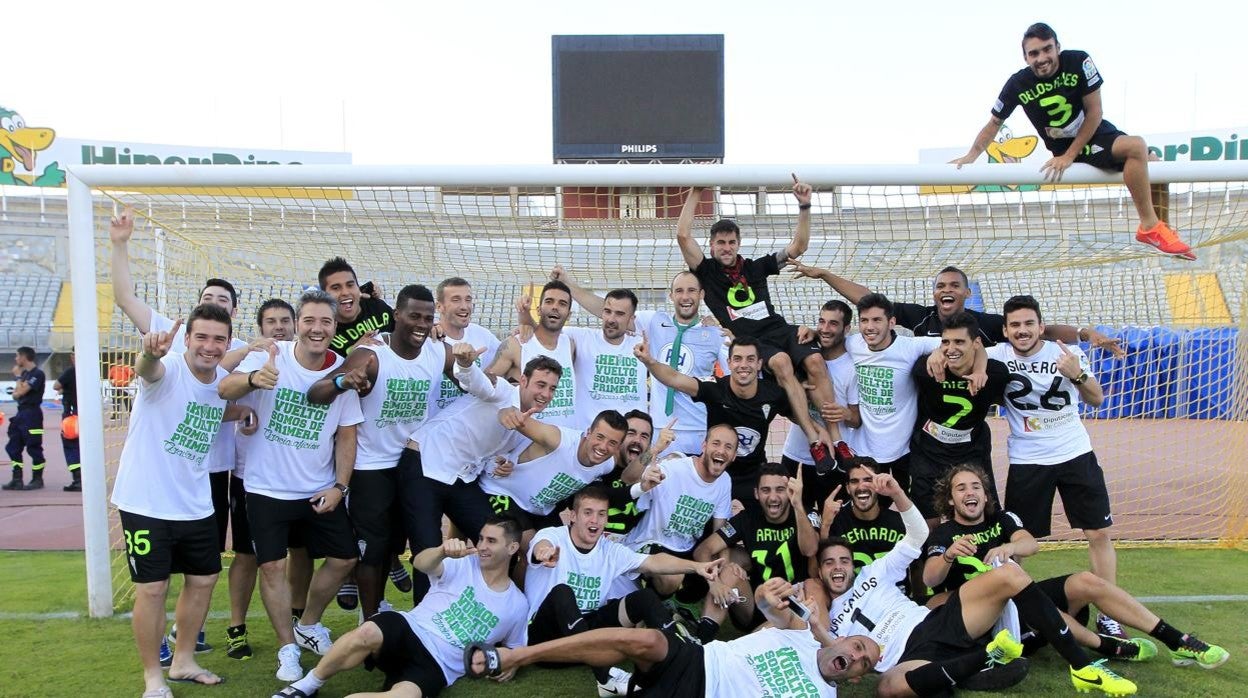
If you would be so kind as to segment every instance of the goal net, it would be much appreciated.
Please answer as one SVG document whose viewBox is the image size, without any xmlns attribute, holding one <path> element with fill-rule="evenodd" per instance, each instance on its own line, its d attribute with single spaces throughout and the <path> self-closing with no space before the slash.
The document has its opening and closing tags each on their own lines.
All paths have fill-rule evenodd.
<svg viewBox="0 0 1248 698">
<path fill-rule="evenodd" d="M 1181 181 L 1156 187 L 1167 218 L 1197 250 L 1199 262 L 1183 262 L 1150 254 L 1131 239 L 1137 222 L 1130 198 L 1120 183 L 1040 189 L 1038 181 L 1005 181 L 1014 168 L 968 167 L 986 186 L 924 180 L 932 168 L 896 168 L 877 185 L 864 173 L 849 187 L 843 171 L 807 174 L 815 186 L 810 249 L 801 259 L 904 301 L 931 304 L 933 277 L 942 266 L 955 265 L 969 274 L 974 295 L 968 306 L 998 313 L 1006 297 L 1025 292 L 1039 298 L 1046 322 L 1092 326 L 1121 339 L 1130 355 L 1121 361 L 1100 350 L 1088 351 L 1108 397 L 1101 408 L 1085 410 L 1085 420 L 1111 493 L 1117 539 L 1138 543 L 1214 542 L 1240 546 L 1248 533 L 1248 481 L 1243 456 L 1248 434 L 1248 352 L 1243 341 L 1245 286 L 1248 270 L 1248 192 L 1243 181 Z M 351 186 L 352 168 L 334 169 L 334 186 L 229 186 L 233 168 L 213 168 L 214 186 L 152 186 L 149 180 L 99 187 L 94 200 L 95 269 L 102 292 L 94 308 L 76 308 L 77 317 L 99 314 L 102 361 L 132 366 L 140 335 L 109 298 L 108 218 L 125 205 L 135 206 L 139 222 L 129 248 L 137 294 L 167 317 L 186 316 L 207 277 L 227 278 L 240 291 L 236 336 L 253 338 L 257 306 L 272 296 L 294 301 L 303 288 L 317 283 L 317 269 L 330 257 L 343 256 L 391 302 L 401 286 L 462 276 L 474 284 L 477 322 L 504 336 L 514 326 L 514 300 L 544 282 L 555 263 L 598 294 L 619 286 L 636 290 L 643 308 L 668 308 L 666 288 L 683 264 L 675 239 L 676 220 L 691 183 L 721 184 L 700 208 L 694 232 L 702 244 L 712 221 L 733 217 L 743 230 L 742 254 L 757 256 L 783 249 L 795 228 L 798 205 L 778 168 L 756 174 L 723 166 L 671 166 L 643 171 L 637 165 L 566 168 L 576 186 L 559 186 L 558 168 L 508 181 L 513 169 L 454 170 L 443 184 L 424 175 L 405 186 L 376 186 L 376 177 Z M 772 297 L 789 321 L 813 326 L 821 303 L 838 296 L 824 283 L 785 275 L 773 280 Z M 127 387 L 106 385 L 104 453 L 110 487 L 126 428 Z M 998 482 L 1005 483 L 1005 420 L 993 418 L 994 461 Z M 769 454 L 778 461 L 787 426 L 778 419 L 768 442 Z M 1052 540 L 1075 541 L 1058 502 Z M 597 327 L 599 321 L 578 307 L 569 324 Z M 124 565 L 113 567 L 119 595 L 129 586 Z M 116 551 L 121 539 L 114 512 L 109 540 Z M 1095 183 L 1109 179 L 1077 167 L 1073 173 Z"/>
</svg>

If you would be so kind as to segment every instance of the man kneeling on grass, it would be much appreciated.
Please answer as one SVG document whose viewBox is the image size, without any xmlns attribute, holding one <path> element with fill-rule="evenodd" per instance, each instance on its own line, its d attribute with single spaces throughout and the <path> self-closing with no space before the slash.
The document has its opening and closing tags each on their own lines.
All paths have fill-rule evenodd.
<svg viewBox="0 0 1248 698">
<path fill-rule="evenodd" d="M 471 676 L 508 676 L 520 667 L 540 662 L 582 663 L 598 667 L 615 666 L 629 659 L 634 663 L 633 688 L 639 695 L 730 698 L 754 698 L 762 695 L 835 697 L 836 682 L 864 675 L 871 670 L 880 657 L 878 645 L 867 637 L 855 636 L 834 639 L 819 628 L 807 624 L 795 615 L 809 616 L 812 610 L 805 607 L 798 588 L 779 577 L 766 581 L 755 593 L 755 605 L 775 626 L 728 642 L 716 641 L 703 646 L 681 640 L 674 632 L 633 628 L 603 628 L 530 646 L 505 649 L 483 643 L 471 646 L 465 654 L 465 671 Z"/>
<path fill-rule="evenodd" d="M 424 550 L 413 559 L 413 567 L 429 576 L 433 586 L 419 605 L 409 612 L 383 611 L 338 640 L 314 668 L 302 678 L 274 694 L 272 698 L 306 698 L 313 695 L 334 675 L 364 663 L 368 669 L 379 668 L 386 674 L 382 693 L 354 694 L 400 698 L 432 698 L 463 675 L 463 655 L 466 647 L 483 642 L 516 646 L 523 642 L 529 603 L 507 574 L 510 562 L 519 548 L 520 528 L 512 518 L 489 517 L 483 527 L 477 544 L 449 538 L 442 545 Z M 499 672 L 493 677 L 501 681 L 510 679 L 515 671 Z"/>
</svg>

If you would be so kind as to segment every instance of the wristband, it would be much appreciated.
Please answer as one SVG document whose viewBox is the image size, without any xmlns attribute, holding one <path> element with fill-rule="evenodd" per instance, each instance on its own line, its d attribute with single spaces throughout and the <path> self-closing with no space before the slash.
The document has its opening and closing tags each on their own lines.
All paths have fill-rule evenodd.
<svg viewBox="0 0 1248 698">
<path fill-rule="evenodd" d="M 247 381 L 249 388 L 253 389 L 257 388 L 253 382 L 254 374 L 258 372 L 254 370 L 248 373 Z"/>
<path fill-rule="evenodd" d="M 1080 375 L 1070 381 L 1075 385 L 1079 386 L 1086 382 L 1090 377 L 1088 373 L 1085 371 L 1080 373 Z"/>
<path fill-rule="evenodd" d="M 798 208 L 800 212 L 801 211 L 808 210 L 812 208 L 812 204 L 808 203 L 806 204 L 800 204 Z"/>
<path fill-rule="evenodd" d="M 346 388 L 342 385 L 341 381 L 345 374 L 338 374 L 332 379 L 332 383 L 335 389 L 341 392 L 345 392 Z"/>
</svg>

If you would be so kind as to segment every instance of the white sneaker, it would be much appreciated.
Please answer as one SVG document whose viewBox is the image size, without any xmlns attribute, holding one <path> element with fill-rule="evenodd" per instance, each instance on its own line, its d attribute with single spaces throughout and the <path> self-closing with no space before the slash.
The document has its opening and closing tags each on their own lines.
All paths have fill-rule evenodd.
<svg viewBox="0 0 1248 698">
<path fill-rule="evenodd" d="M 598 695 L 602 698 L 611 698 L 617 696 L 625 696 L 628 691 L 628 687 L 632 674 L 616 667 L 612 667 L 609 672 L 609 677 L 606 683 L 598 683 Z"/>
<path fill-rule="evenodd" d="M 277 655 L 279 665 L 275 676 L 278 680 L 289 683 L 303 678 L 304 673 L 300 664 L 301 651 L 296 644 L 287 644 L 280 648 Z"/>
<path fill-rule="evenodd" d="M 333 644 L 330 635 L 330 631 L 320 622 L 312 626 L 295 625 L 294 632 L 297 646 L 323 656 L 328 653 Z"/>
</svg>

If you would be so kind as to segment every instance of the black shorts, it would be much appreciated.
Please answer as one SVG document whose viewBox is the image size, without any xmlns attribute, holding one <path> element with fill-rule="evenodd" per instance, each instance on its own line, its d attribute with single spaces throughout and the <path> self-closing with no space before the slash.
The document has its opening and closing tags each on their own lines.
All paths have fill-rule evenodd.
<svg viewBox="0 0 1248 698">
<path fill-rule="evenodd" d="M 1055 491 L 1060 493 L 1064 509 L 1070 526 L 1075 529 L 1094 530 L 1109 528 L 1113 524 L 1109 498 L 1103 472 L 1094 453 L 1090 451 L 1068 461 L 1054 465 L 1010 464 L 1006 487 L 1005 508 L 1018 515 L 1026 529 L 1036 538 L 1043 538 L 1051 534 L 1052 505 Z"/>
<path fill-rule="evenodd" d="M 229 505 L 230 509 L 232 549 L 237 554 L 255 555 L 255 550 L 250 529 L 246 503 L 246 495 L 243 479 L 236 476 L 231 472 L 229 486 Z M 302 547 L 302 545 L 296 546 L 292 542 L 289 547 Z"/>
<path fill-rule="evenodd" d="M 221 560 L 217 540 L 215 516 L 189 521 L 161 519 L 120 511 L 120 518 L 127 550 L 127 559 L 131 580 L 136 583 L 148 583 L 166 581 L 175 573 L 202 576 L 218 574 L 221 570 Z"/>
<path fill-rule="evenodd" d="M 505 495 L 497 495 L 487 494 L 488 499 L 494 515 L 512 518 L 519 524 L 522 530 L 541 530 L 548 527 L 557 526 L 562 526 L 563 522 L 559 516 L 560 507 L 556 507 L 550 514 L 543 515 L 531 513 L 520 507 L 512 497 Z"/>
<path fill-rule="evenodd" d="M 227 533 L 230 521 L 230 471 L 209 472 L 209 479 L 211 487 L 211 494 L 218 536 L 219 552 L 225 552 L 227 543 Z"/>
<path fill-rule="evenodd" d="M 406 681 L 416 684 L 425 698 L 436 696 L 447 686 L 444 673 L 434 657 L 413 632 L 410 625 L 401 613 L 393 611 L 383 611 L 372 616 L 368 621 L 377 625 L 382 633 L 382 646 L 364 662 L 367 670 L 380 669 L 386 676 L 383 690 L 390 690 L 395 684 Z"/>
<path fill-rule="evenodd" d="M 311 503 L 303 499 L 285 500 L 248 492 L 246 496 L 249 521 L 258 564 L 284 559 L 288 553 L 289 530 L 301 527 L 310 558 L 358 559 L 359 553 L 354 533 L 345 506 L 340 505 L 331 512 L 316 514 Z"/>
<path fill-rule="evenodd" d="M 960 656 L 979 645 L 980 641 L 970 636 L 963 620 L 959 590 L 954 590 L 943 605 L 935 609 L 914 627 L 907 640 L 905 648 L 897 663 L 915 660 L 938 662 Z"/>
<path fill-rule="evenodd" d="M 912 447 L 908 457 L 910 484 L 908 495 L 926 519 L 938 518 L 935 502 L 935 484 L 952 469 L 955 463 L 944 463 L 928 457 L 923 451 Z M 989 489 L 988 494 L 996 507 L 1001 508 L 994 474 L 992 469 L 990 453 L 986 455 L 971 451 L 961 463 L 972 463 L 984 469 L 989 479 Z"/>
<path fill-rule="evenodd" d="M 391 556 L 402 551 L 406 542 L 402 517 L 398 507 L 399 481 L 398 469 L 396 467 L 376 470 L 353 470 L 350 482 L 350 492 L 347 502 L 349 515 L 357 537 L 360 563 L 368 565 L 377 566 L 388 565 Z"/>
<path fill-rule="evenodd" d="M 1121 131 L 1114 129 L 1106 132 L 1095 134 L 1084 147 L 1081 153 L 1076 156 L 1074 161 L 1091 165 L 1100 169 L 1120 172 L 1124 170 L 1125 161 L 1116 160 L 1112 154 L 1113 143 L 1120 137 L 1128 135 Z M 1064 147 L 1062 152 L 1054 155 L 1061 155 L 1065 153 Z"/>
<path fill-rule="evenodd" d="M 633 674 L 634 691 L 631 695 L 657 698 L 675 696 L 686 696 L 697 698 L 705 695 L 705 654 L 702 646 L 682 641 L 673 632 L 662 631 L 667 640 L 668 649 L 664 659 L 644 671 L 636 670 Z"/>
<path fill-rule="evenodd" d="M 820 352 L 818 345 L 814 343 L 808 344 L 800 344 L 797 339 L 798 327 L 786 324 L 777 326 L 761 335 L 754 336 L 758 339 L 764 370 L 771 373 L 768 363 L 771 357 L 779 353 L 784 353 L 788 355 L 793 365 L 794 371 L 799 379 L 807 378 L 803 361 L 808 357 Z"/>
</svg>

